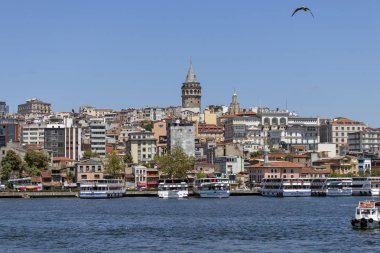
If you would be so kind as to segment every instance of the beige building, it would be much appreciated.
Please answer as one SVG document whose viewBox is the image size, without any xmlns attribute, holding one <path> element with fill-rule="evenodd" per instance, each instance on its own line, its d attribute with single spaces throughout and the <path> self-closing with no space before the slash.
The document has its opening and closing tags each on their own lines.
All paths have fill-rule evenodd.
<svg viewBox="0 0 380 253">
<path fill-rule="evenodd" d="M 217 123 L 217 114 L 215 112 L 209 111 L 211 110 L 207 108 L 205 109 L 204 110 L 204 122 L 205 124 L 209 124 L 216 125 Z"/>
<path fill-rule="evenodd" d="M 336 155 L 346 155 L 344 154 L 340 154 L 340 147 L 343 146 L 343 147 L 348 145 L 348 133 L 358 132 L 362 131 L 367 128 L 367 125 L 362 122 L 357 121 L 345 118 L 337 118 L 330 120 L 321 120 L 320 137 L 321 143 L 332 143 L 336 145 Z"/>
<path fill-rule="evenodd" d="M 155 168 L 148 168 L 144 166 L 134 166 L 132 169 L 133 174 L 135 178 L 135 188 L 155 188 L 158 186 L 159 182 L 159 173 L 157 169 Z"/>
<path fill-rule="evenodd" d="M 18 114 L 25 115 L 32 114 L 45 115 L 49 115 L 51 112 L 51 104 L 39 100 L 35 98 L 27 100 L 26 99 L 26 103 L 18 105 Z"/>
<path fill-rule="evenodd" d="M 167 153 L 167 123 L 164 121 L 158 121 L 153 124 L 153 128 L 152 131 L 156 140 L 157 152 L 157 154 L 161 155 Z"/>
<path fill-rule="evenodd" d="M 313 166 L 317 166 L 326 168 L 326 169 L 330 170 L 331 173 L 342 175 L 352 174 L 353 175 L 358 175 L 358 160 L 356 157 L 347 155 L 345 156 L 332 158 L 322 159 L 313 162 Z"/>
<path fill-rule="evenodd" d="M 104 177 L 104 167 L 103 163 L 99 160 L 91 159 L 87 159 L 89 160 L 84 160 L 76 164 L 76 169 L 77 173 L 76 178 L 77 178 L 77 182 L 80 182 L 82 180 L 86 180 L 103 179 Z"/>
<path fill-rule="evenodd" d="M 139 132 L 129 133 L 129 138 L 126 144 L 126 149 L 127 153 L 131 154 L 133 158 L 133 162 L 137 164 L 139 163 L 152 161 L 154 158 L 156 154 L 156 140 L 152 132 L 142 131 L 143 132 Z"/>
<path fill-rule="evenodd" d="M 197 136 L 199 138 L 204 142 L 205 141 L 211 141 L 220 142 L 224 140 L 224 131 L 223 127 L 218 126 L 215 124 L 200 124 L 196 127 L 198 127 Z"/>
</svg>

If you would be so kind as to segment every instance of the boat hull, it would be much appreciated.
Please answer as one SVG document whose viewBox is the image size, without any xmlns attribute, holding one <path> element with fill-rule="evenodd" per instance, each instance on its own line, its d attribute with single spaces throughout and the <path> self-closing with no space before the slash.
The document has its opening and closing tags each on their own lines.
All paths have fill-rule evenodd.
<svg viewBox="0 0 380 253">
<path fill-rule="evenodd" d="M 358 220 L 356 219 L 352 219 L 351 222 L 351 226 L 352 224 L 353 228 L 364 229 L 373 229 L 380 228 L 380 222 L 372 219 L 362 219 Z"/>
<path fill-rule="evenodd" d="M 352 196 L 352 190 L 350 189 L 327 189 L 326 194 L 326 196 Z"/>
<path fill-rule="evenodd" d="M 123 192 L 108 192 L 102 191 L 104 192 L 80 192 L 79 197 L 82 199 L 104 199 L 115 198 L 119 198 L 123 197 Z"/>
<path fill-rule="evenodd" d="M 228 190 L 209 190 L 211 191 L 205 190 L 200 190 L 202 191 L 194 192 L 195 194 L 196 195 L 201 198 L 228 198 L 230 195 L 230 191 Z"/>
<path fill-rule="evenodd" d="M 311 190 L 309 189 L 286 190 L 280 189 L 261 189 L 260 192 L 262 196 L 277 197 L 311 197 Z"/>
<path fill-rule="evenodd" d="M 187 198 L 188 196 L 188 191 L 180 191 L 175 190 L 171 191 L 159 191 L 158 194 L 160 198 L 170 199 L 183 198 Z"/>
</svg>

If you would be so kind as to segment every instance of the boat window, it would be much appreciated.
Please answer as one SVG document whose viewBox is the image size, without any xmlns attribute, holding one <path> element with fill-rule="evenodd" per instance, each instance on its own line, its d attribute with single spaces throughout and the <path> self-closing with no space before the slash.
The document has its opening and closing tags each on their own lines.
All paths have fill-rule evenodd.
<svg viewBox="0 0 380 253">
<path fill-rule="evenodd" d="M 362 214 L 366 214 L 366 215 L 370 214 L 370 210 L 366 209 L 364 209 L 363 211 L 362 209 Z"/>
</svg>

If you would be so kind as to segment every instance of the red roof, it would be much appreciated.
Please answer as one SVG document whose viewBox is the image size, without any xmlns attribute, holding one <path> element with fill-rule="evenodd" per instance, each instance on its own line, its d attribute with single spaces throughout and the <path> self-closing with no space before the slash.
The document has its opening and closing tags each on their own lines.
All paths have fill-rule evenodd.
<svg viewBox="0 0 380 253">
<path fill-rule="evenodd" d="M 247 168 L 253 168 L 270 167 L 275 167 L 286 168 L 284 167 L 291 168 L 298 168 L 303 167 L 302 165 L 294 163 L 287 161 L 270 161 L 266 164 L 265 164 L 262 162 L 261 162 L 257 164 L 247 166 Z"/>
</svg>

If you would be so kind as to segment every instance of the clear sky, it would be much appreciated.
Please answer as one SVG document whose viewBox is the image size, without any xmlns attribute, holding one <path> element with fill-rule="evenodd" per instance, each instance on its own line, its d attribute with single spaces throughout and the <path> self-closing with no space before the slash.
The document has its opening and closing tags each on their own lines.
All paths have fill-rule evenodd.
<svg viewBox="0 0 380 253">
<path fill-rule="evenodd" d="M 17 105 L 29 98 L 35 97 L 52 104 L 54 111 L 69 111 L 82 105 L 117 109 L 133 107 L 181 105 L 180 89 L 186 75 L 191 56 L 194 68 L 202 87 L 202 106 L 213 104 L 229 104 L 235 88 L 242 107 L 267 106 L 273 108 L 286 108 L 305 116 L 319 116 L 325 118 L 343 116 L 363 121 L 374 127 L 380 127 L 379 107 L 380 81 L 380 1 L 319 0 L 311 1 L 194 0 L 188 1 L 173 0 L 99 1 L 63 0 L 59 1 L 1 0 L 0 5 L 0 100 L 5 100 L 10 106 L 11 111 L 17 111 Z M 313 12 L 315 19 L 309 13 L 301 12 L 291 17 L 293 9 L 306 4 Z"/>
</svg>

